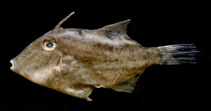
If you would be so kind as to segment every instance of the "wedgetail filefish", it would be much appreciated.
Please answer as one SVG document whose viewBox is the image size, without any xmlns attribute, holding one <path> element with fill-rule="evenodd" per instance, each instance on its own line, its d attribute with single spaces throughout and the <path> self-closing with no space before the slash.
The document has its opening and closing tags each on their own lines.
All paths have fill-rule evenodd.
<svg viewBox="0 0 211 111">
<path fill-rule="evenodd" d="M 69 28 L 62 28 L 61 25 L 75 12 L 72 12 L 55 26 L 56 27 L 37 39 L 28 46 L 17 56 L 10 61 L 12 65 L 11 70 L 19 74 L 29 80 L 40 85 L 47 87 L 72 96 L 90 101 L 93 100 L 89 97 L 94 88 L 109 88 L 117 91 L 130 93 L 133 91 L 137 81 L 146 68 L 152 65 L 176 65 L 186 63 L 195 63 L 195 56 L 197 52 L 195 44 L 182 44 L 170 45 L 155 47 L 144 47 L 126 34 L 126 28 L 130 21 L 130 20 L 121 21 L 114 24 L 108 25 L 98 29 L 91 30 L 87 29 Z"/>
</svg>

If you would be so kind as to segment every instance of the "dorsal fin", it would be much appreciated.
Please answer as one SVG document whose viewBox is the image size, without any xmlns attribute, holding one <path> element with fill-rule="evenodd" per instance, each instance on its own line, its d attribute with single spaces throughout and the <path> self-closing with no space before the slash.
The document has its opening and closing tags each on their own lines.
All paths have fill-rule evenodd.
<svg viewBox="0 0 211 111">
<path fill-rule="evenodd" d="M 103 30 L 111 32 L 126 33 L 127 29 L 127 25 L 130 23 L 130 19 L 122 21 L 112 24 L 108 25 L 107 25 L 99 29 L 99 30 Z"/>
<path fill-rule="evenodd" d="M 59 29 L 64 22 L 74 14 L 76 13 L 74 11 L 72 12 L 64 18 L 55 26 L 54 30 L 55 30 Z"/>
</svg>

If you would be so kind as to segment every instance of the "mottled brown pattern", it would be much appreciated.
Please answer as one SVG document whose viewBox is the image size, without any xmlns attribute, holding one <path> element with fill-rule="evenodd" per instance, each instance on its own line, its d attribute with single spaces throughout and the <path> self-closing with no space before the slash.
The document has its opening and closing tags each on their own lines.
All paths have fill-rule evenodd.
<svg viewBox="0 0 211 111">
<path fill-rule="evenodd" d="M 132 92 L 138 79 L 145 69 L 146 68 L 154 64 L 169 63 L 178 63 L 177 59 L 176 59 L 171 56 L 171 52 L 177 51 L 177 45 L 170 46 L 146 48 L 141 46 L 140 44 L 130 38 L 126 33 L 126 28 L 130 20 L 123 21 L 94 30 L 70 28 L 64 30 L 60 25 L 74 13 L 71 13 L 59 23 L 56 27 L 33 42 L 16 57 L 11 60 L 12 65 L 11 69 L 33 82 L 56 90 L 72 96 L 84 99 L 91 100 L 89 97 L 94 88 L 110 88 L 117 91 L 128 92 Z"/>
</svg>

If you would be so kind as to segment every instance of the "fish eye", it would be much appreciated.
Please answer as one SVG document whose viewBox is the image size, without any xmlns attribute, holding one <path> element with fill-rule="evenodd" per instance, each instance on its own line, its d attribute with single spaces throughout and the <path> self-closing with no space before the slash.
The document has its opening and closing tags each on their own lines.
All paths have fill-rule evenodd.
<svg viewBox="0 0 211 111">
<path fill-rule="evenodd" d="M 46 47 L 51 48 L 53 47 L 53 43 L 50 42 L 46 44 Z"/>
<path fill-rule="evenodd" d="M 52 40 L 45 40 L 44 39 L 43 44 L 42 46 L 44 50 L 51 51 L 55 49 L 56 47 L 56 42 Z"/>
</svg>

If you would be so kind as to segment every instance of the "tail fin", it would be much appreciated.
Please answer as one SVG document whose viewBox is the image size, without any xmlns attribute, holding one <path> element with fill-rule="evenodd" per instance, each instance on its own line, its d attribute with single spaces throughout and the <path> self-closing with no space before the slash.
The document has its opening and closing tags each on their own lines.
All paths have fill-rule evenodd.
<svg viewBox="0 0 211 111">
<path fill-rule="evenodd" d="M 196 64 L 196 57 L 195 59 L 196 55 L 200 52 L 197 50 L 196 51 L 196 46 L 193 44 L 177 44 L 173 45 L 170 45 L 158 47 L 158 48 L 160 52 L 161 57 L 161 61 L 160 64 L 163 65 L 171 65 L 184 64 L 188 63 L 192 64 Z"/>
</svg>

